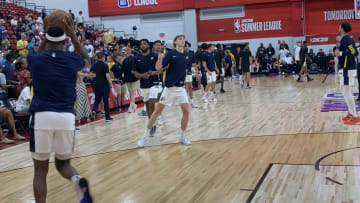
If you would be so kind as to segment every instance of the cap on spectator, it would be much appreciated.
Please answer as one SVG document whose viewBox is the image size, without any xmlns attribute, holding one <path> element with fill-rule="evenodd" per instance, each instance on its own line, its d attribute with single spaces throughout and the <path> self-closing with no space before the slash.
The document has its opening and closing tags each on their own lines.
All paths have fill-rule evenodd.
<svg viewBox="0 0 360 203">
<path fill-rule="evenodd" d="M 45 36 L 46 36 L 46 39 L 52 42 L 60 42 L 65 40 L 66 39 L 66 35 L 63 29 L 59 27 L 55 26 L 54 27 L 50 27 L 47 32 Z"/>
</svg>

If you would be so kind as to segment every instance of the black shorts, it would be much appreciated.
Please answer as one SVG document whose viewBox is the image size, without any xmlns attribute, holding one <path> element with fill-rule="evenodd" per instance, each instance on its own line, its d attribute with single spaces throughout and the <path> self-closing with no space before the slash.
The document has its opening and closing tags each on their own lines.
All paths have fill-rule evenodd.
<svg viewBox="0 0 360 203">
<path fill-rule="evenodd" d="M 250 72 L 250 65 L 249 64 L 246 64 L 242 65 L 242 72 L 246 72 L 244 73 Z"/>
</svg>

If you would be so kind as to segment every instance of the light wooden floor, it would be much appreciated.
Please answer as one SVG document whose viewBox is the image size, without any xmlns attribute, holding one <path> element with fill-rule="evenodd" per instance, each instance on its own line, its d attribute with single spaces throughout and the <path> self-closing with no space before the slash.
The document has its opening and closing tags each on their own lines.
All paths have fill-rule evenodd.
<svg viewBox="0 0 360 203">
<path fill-rule="evenodd" d="M 191 118 L 187 135 L 193 142 L 193 146 L 187 147 L 178 144 L 179 134 L 180 110 L 176 107 L 166 109 L 164 113 L 164 125 L 160 127 L 158 134 L 147 143 L 150 147 L 142 149 L 136 149 L 136 142 L 143 134 L 145 119 L 134 114 L 120 114 L 111 123 L 99 122 L 82 127 L 76 138 L 76 151 L 73 163 L 81 174 L 89 178 L 96 202 L 147 202 L 245 202 L 249 200 L 257 202 L 360 202 L 359 186 L 360 174 L 356 172 L 360 163 L 360 148 L 337 153 L 322 160 L 321 165 L 343 165 L 341 166 L 320 166 L 320 171 L 316 172 L 313 164 L 323 156 L 336 151 L 360 146 L 359 126 L 343 126 L 341 119 L 345 112 L 320 113 L 324 94 L 339 92 L 335 77 L 331 75 L 324 85 L 320 82 L 324 76 L 316 76 L 314 82 L 298 84 L 292 78 L 272 77 L 253 78 L 253 90 L 240 89 L 238 82 L 226 82 L 227 94 L 217 94 L 218 103 L 206 105 L 201 103 L 199 90 L 195 94 L 196 100 L 200 105 L 199 109 L 191 110 Z M 33 202 L 32 183 L 33 170 L 27 143 L 12 148 L 0 151 L 0 198 L 0 202 Z M 72 185 L 58 176 L 52 163 L 48 178 L 48 202 L 75 202 L 75 194 L 72 190 Z M 326 176 L 344 184 L 340 185 L 328 181 Z"/>
</svg>

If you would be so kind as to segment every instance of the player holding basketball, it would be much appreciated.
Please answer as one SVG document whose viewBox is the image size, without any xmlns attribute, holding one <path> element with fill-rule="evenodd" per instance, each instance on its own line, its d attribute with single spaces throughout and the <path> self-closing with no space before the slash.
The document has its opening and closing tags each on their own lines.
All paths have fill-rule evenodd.
<svg viewBox="0 0 360 203">
<path fill-rule="evenodd" d="M 34 164 L 34 174 L 33 185 L 35 200 L 38 203 L 46 203 L 47 189 L 46 179 L 49 168 L 49 158 L 51 153 L 55 151 L 55 166 L 61 176 L 73 182 L 78 193 L 79 197 L 81 203 L 91 203 L 92 201 L 88 184 L 86 179 L 79 176 L 75 168 L 71 166 L 70 162 L 74 147 L 75 123 L 74 106 L 76 99 L 76 90 L 77 72 L 86 66 L 89 61 L 86 51 L 80 43 L 74 31 L 74 24 L 71 19 L 71 23 L 66 25 L 66 34 L 62 28 L 54 26 L 48 26 L 45 39 L 42 43 L 42 50 L 28 56 L 29 69 L 31 71 L 34 95 L 29 111 L 32 115 L 30 123 L 30 149 Z M 65 43 L 66 35 L 70 37 L 78 53 L 65 51 Z M 53 14 L 57 16 L 56 10 Z M 68 16 L 65 18 L 72 18 Z"/>
<path fill-rule="evenodd" d="M 138 141 L 138 146 L 143 147 L 157 118 L 165 108 L 165 105 L 179 104 L 181 108 L 183 115 L 181 122 L 181 134 L 180 141 L 185 145 L 189 145 L 192 143 L 185 137 L 185 131 L 186 131 L 189 118 L 189 112 L 188 97 L 186 91 L 184 87 L 184 81 L 186 74 L 186 70 L 191 64 L 191 59 L 189 55 L 184 51 L 185 43 L 185 35 L 177 35 L 174 40 L 174 47 L 177 49 L 167 52 L 165 56 L 164 54 L 159 54 L 157 63 L 156 64 L 156 70 L 165 70 L 164 74 L 165 76 L 165 86 L 161 95 L 160 100 L 149 120 L 148 124 L 143 137 Z"/>
<path fill-rule="evenodd" d="M 355 100 L 352 94 L 350 86 L 355 86 L 356 74 L 356 58 L 359 54 L 356 48 L 355 42 L 353 40 L 348 34 L 352 29 L 351 25 L 347 22 L 343 22 L 339 29 L 339 33 L 342 38 L 341 43 L 339 49 L 335 49 L 335 55 L 339 57 L 339 67 L 343 70 L 339 70 L 339 74 L 343 76 L 340 79 L 340 83 L 342 92 L 349 111 L 347 116 L 343 118 L 344 124 L 351 125 L 355 124 L 360 122 L 360 118 L 359 118 L 357 113 L 355 104 Z"/>
</svg>

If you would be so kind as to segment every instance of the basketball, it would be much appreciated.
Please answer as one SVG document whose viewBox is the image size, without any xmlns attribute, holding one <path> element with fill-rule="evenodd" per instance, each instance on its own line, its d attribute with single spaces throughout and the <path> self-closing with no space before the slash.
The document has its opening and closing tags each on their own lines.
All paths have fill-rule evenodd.
<svg viewBox="0 0 360 203">
<path fill-rule="evenodd" d="M 66 24 L 70 25 L 72 22 L 73 24 L 72 20 L 71 16 L 70 16 L 63 10 L 57 9 L 52 12 L 45 18 L 44 23 L 44 28 L 46 32 L 48 28 L 52 26 L 57 26 L 65 30 L 65 26 Z"/>
</svg>

